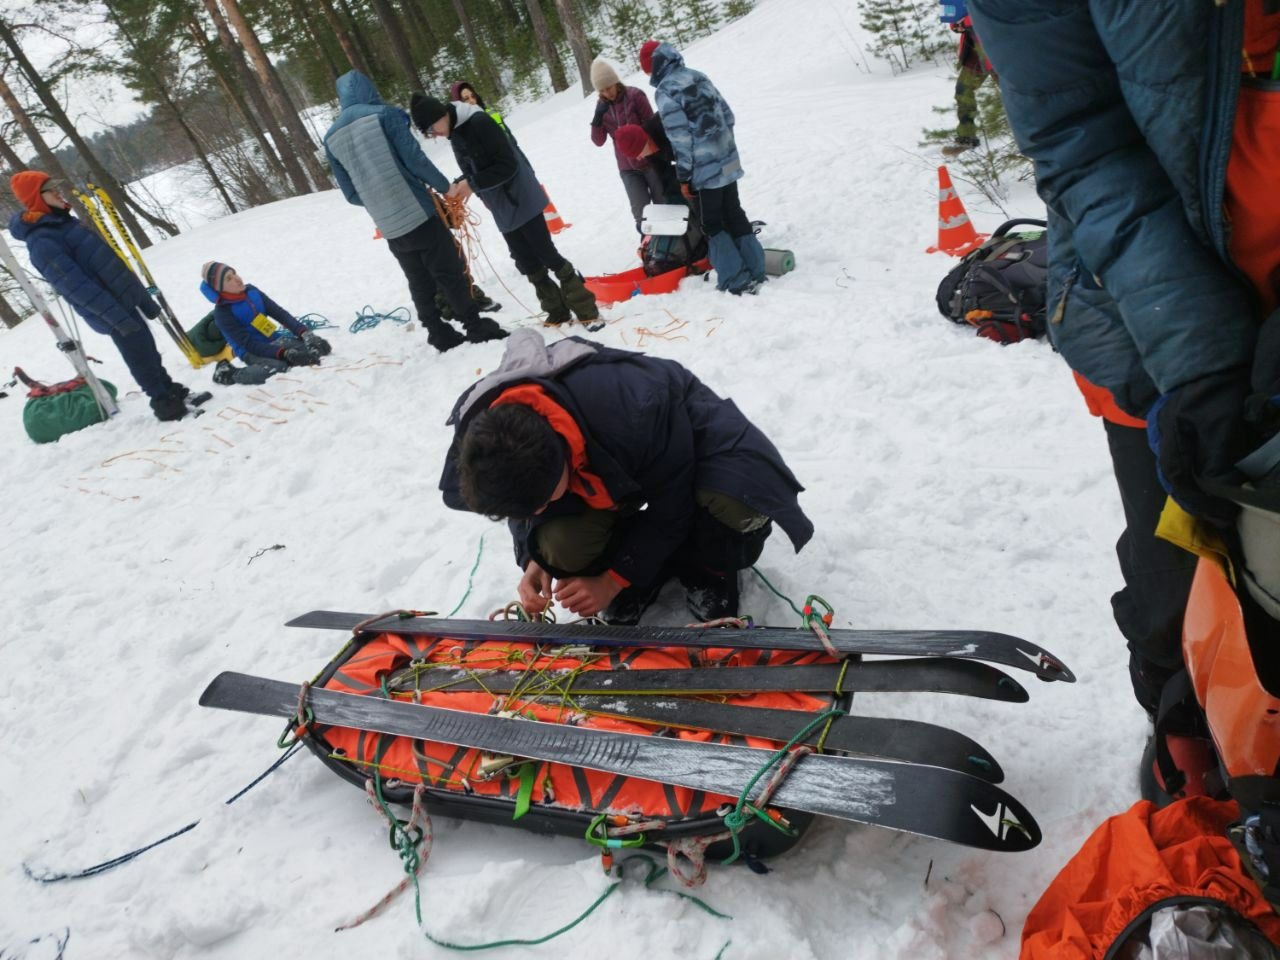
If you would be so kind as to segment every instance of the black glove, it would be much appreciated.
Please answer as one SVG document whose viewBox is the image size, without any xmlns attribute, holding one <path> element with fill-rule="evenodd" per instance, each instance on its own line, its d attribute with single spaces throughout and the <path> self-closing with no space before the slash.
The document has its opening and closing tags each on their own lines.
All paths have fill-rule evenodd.
<svg viewBox="0 0 1280 960">
<path fill-rule="evenodd" d="M 319 357 L 328 356 L 332 350 L 331 346 L 328 341 L 321 337 L 313 331 L 307 331 L 301 335 L 301 340 L 307 349 Z"/>
<path fill-rule="evenodd" d="M 146 296 L 142 300 L 139 307 L 143 314 L 150 319 L 155 319 L 160 315 L 161 309 L 157 301 L 150 296 Z"/>
<path fill-rule="evenodd" d="M 1243 419 L 1245 401 L 1249 391 L 1248 371 L 1242 367 L 1204 377 L 1184 385 L 1161 397 L 1148 414 L 1148 440 L 1156 456 L 1160 482 L 1181 507 L 1193 514 L 1224 526 L 1233 522 L 1238 509 L 1237 504 L 1206 494 L 1199 483 L 1203 480 L 1238 485 L 1243 479 L 1233 466 L 1250 448 Z"/>
<path fill-rule="evenodd" d="M 612 104 L 602 98 L 599 98 L 592 121 L 592 126 L 599 126 L 602 124 L 604 115 Z"/>
<path fill-rule="evenodd" d="M 316 354 L 309 350 L 300 342 L 296 342 L 280 349 L 277 353 L 277 358 L 292 366 L 315 365 L 319 363 L 319 358 Z"/>
</svg>

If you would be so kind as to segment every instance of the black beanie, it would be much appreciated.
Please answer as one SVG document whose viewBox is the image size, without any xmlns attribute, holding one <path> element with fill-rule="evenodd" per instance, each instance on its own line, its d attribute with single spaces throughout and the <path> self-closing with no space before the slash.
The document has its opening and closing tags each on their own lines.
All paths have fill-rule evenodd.
<svg viewBox="0 0 1280 960">
<path fill-rule="evenodd" d="M 415 126 L 418 130 L 423 132 L 442 117 L 449 112 L 449 105 L 433 97 L 416 92 L 411 96 L 410 107 L 410 115 Z"/>
</svg>

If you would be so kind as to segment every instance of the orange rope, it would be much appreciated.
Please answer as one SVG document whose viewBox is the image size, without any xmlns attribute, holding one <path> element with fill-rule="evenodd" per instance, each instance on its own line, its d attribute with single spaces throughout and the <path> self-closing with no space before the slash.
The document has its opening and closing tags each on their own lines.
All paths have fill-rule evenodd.
<svg viewBox="0 0 1280 960">
<path fill-rule="evenodd" d="M 480 241 L 477 229 L 480 223 L 480 217 L 468 209 L 464 198 L 443 196 L 432 191 L 432 198 L 437 212 L 443 223 L 453 231 L 455 245 L 468 265 L 468 280 L 471 292 L 474 297 L 474 283 L 470 275 L 469 264 L 474 261 L 477 249 L 484 258 L 494 276 L 502 287 L 530 317 L 538 316 L 538 311 L 534 311 L 524 304 L 504 282 L 489 258 Z"/>
</svg>

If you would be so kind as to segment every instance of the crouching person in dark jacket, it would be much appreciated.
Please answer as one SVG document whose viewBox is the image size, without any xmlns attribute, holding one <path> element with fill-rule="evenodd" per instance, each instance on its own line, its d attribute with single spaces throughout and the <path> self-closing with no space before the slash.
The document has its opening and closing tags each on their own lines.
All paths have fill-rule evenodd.
<svg viewBox="0 0 1280 960">
<path fill-rule="evenodd" d="M 814 528 L 797 503 L 801 486 L 769 439 L 728 400 L 720 398 L 680 364 L 570 338 L 547 345 L 536 331 L 525 329 L 511 335 L 501 366 L 462 394 L 448 421 L 456 430 L 440 484 L 447 506 L 508 520 L 523 575 L 518 586 L 519 599 L 529 612 L 542 611 L 553 598 L 580 617 L 599 614 L 613 624 L 635 623 L 669 577 L 678 576 L 686 588 L 689 611 L 702 622 L 738 614 L 738 572 L 755 563 L 776 521 L 799 551 L 811 537 Z"/>
<path fill-rule="evenodd" d="M 332 351 L 329 343 L 309 329 L 257 288 L 244 282 L 232 267 L 222 263 L 211 261 L 203 265 L 201 291 L 214 305 L 214 321 L 237 358 L 245 363 L 245 367 L 237 368 L 225 361 L 219 362 L 213 379 L 218 383 L 260 384 L 270 377 L 291 367 L 316 365 Z"/>
<path fill-rule="evenodd" d="M 447 103 L 416 93 L 411 97 L 410 112 L 414 125 L 426 136 L 448 138 L 463 176 L 449 190 L 448 196 L 465 198 L 475 193 L 489 210 L 506 241 L 518 271 L 527 277 L 534 287 L 548 324 L 569 322 L 571 313 L 584 323 L 599 318 L 595 297 L 585 286 L 581 274 L 556 250 L 543 214 L 547 198 L 528 160 L 507 132 L 478 106 L 460 102 Z"/>
<path fill-rule="evenodd" d="M 146 320 L 160 316 L 160 307 L 139 279 L 97 234 L 85 228 L 69 211 L 70 205 L 44 172 L 31 170 L 18 173 L 10 179 L 11 190 L 26 210 L 14 215 L 8 227 L 13 238 L 26 243 L 31 264 L 96 332 L 111 337 L 137 384 L 149 398 L 154 415 L 161 421 L 179 420 L 186 415 L 188 387 L 174 381 L 165 368 Z"/>
</svg>

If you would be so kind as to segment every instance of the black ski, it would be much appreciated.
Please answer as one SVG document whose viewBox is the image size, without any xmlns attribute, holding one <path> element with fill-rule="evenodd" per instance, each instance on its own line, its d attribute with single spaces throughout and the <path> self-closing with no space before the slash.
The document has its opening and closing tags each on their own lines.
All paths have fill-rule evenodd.
<svg viewBox="0 0 1280 960">
<path fill-rule="evenodd" d="M 825 748 L 860 755 L 942 767 L 977 776 L 992 783 L 1002 782 L 1004 774 L 996 760 L 980 744 L 955 730 L 923 722 L 881 717 L 845 716 L 833 720 L 823 742 Z M 575 710 L 588 714 L 621 718 L 645 725 L 701 730 L 746 737 L 757 737 L 786 743 L 815 717 L 804 711 L 764 708 L 668 696 L 576 696 L 564 706 L 570 716 Z M 816 744 L 823 732 L 821 727 L 811 732 L 803 742 Z"/>
<path fill-rule="evenodd" d="M 565 625 L 515 621 L 474 621 L 391 615 L 373 620 L 373 615 L 328 611 L 314 611 L 290 621 L 286 626 L 349 630 L 367 621 L 364 631 L 417 635 L 444 636 L 460 640 L 522 641 L 531 643 L 637 647 L 736 648 L 824 651 L 823 645 L 811 631 L 798 628 L 758 627 L 742 630 L 696 627 L 642 626 L 613 626 L 588 623 Z M 949 657 L 989 661 L 1031 671 L 1043 680 L 1075 682 L 1074 674 L 1058 659 L 1034 643 L 996 632 L 965 630 L 911 630 L 833 629 L 828 632 L 833 647 L 842 654 Z"/>
<path fill-rule="evenodd" d="M 1027 702 L 1027 691 L 1011 677 L 985 663 L 947 658 L 851 662 L 846 667 L 830 664 L 692 668 L 686 669 L 621 669 L 574 671 L 539 670 L 532 674 L 514 670 L 483 670 L 427 665 L 396 676 L 403 689 L 466 691 L 484 690 L 505 693 L 518 689 L 552 694 L 667 695 L 722 695 L 763 692 L 794 692 L 831 693 L 839 690 L 856 693 L 911 692 L 946 693 L 1010 702 Z"/>
<path fill-rule="evenodd" d="M 317 723 L 410 737 L 656 781 L 735 797 L 764 765 L 771 752 L 744 747 L 688 741 L 656 736 L 639 736 L 442 709 L 405 702 L 312 689 L 307 700 Z M 988 781 L 946 768 L 884 760 L 815 755 L 803 758 L 779 785 L 771 800 L 773 806 L 882 826 L 990 850 L 1019 851 L 1037 846 L 1042 835 L 1033 818 L 1017 800 Z M 296 715 L 299 687 L 293 684 L 233 673 L 222 673 L 203 692 L 200 705 L 287 718 Z"/>
</svg>

